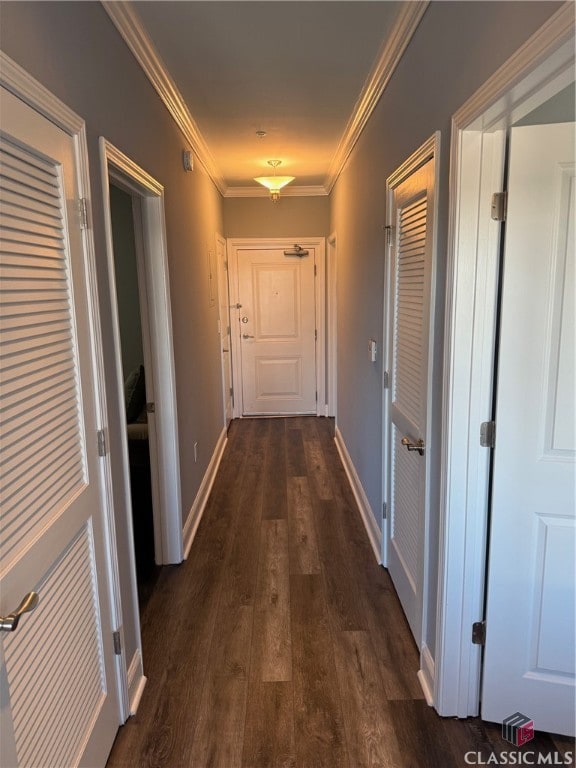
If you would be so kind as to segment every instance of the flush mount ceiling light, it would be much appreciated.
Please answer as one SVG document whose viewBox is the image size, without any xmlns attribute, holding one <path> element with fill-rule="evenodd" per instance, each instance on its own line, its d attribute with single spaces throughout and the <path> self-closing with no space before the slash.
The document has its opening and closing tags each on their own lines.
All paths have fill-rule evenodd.
<svg viewBox="0 0 576 768">
<path fill-rule="evenodd" d="M 276 168 L 281 165 L 282 161 L 280 160 L 269 160 L 268 163 L 274 170 L 274 176 L 255 177 L 254 180 L 269 189 L 272 202 L 277 202 L 280 196 L 280 190 L 289 183 L 294 180 L 295 177 L 291 176 L 276 176 Z"/>
</svg>

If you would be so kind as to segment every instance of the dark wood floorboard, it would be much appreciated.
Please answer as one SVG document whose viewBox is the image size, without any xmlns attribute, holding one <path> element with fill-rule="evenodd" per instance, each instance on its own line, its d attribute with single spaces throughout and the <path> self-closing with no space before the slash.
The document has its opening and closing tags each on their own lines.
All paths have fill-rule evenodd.
<svg viewBox="0 0 576 768">
<path fill-rule="evenodd" d="M 137 713 L 120 729 L 107 768 L 341 768 L 465 768 L 465 752 L 478 752 L 483 760 L 510 750 L 498 726 L 472 718 L 466 720 L 442 719 L 425 703 L 417 678 L 418 654 L 388 573 L 376 563 L 334 442 L 334 420 L 312 417 L 248 419 L 232 422 L 219 471 L 188 559 L 179 566 L 163 567 L 142 612 L 143 659 L 148 681 Z M 543 754 L 574 752 L 574 740 L 539 733 L 530 747 Z"/>
</svg>

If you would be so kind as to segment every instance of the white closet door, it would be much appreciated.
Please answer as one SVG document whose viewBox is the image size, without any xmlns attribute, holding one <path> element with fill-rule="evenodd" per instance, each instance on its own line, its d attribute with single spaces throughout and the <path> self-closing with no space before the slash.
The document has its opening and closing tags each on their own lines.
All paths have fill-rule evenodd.
<svg viewBox="0 0 576 768">
<path fill-rule="evenodd" d="M 534 722 L 535 729 L 574 736 L 575 719 L 576 525 L 575 499 L 576 433 L 575 392 L 575 215 L 576 208 L 575 123 L 564 124 L 516 127 L 511 130 L 507 213 L 504 256 L 489 561 L 486 627 L 482 698 L 482 717 L 499 722 L 518 711 Z"/>
<path fill-rule="evenodd" d="M 0 475 L 2 506 L 0 522 L 0 614 L 7 617 L 29 591 L 40 595 L 36 610 L 23 616 L 15 631 L 0 633 L 2 649 L 2 764 L 13 766 L 104 766 L 119 723 L 104 542 L 102 498 L 96 430 L 94 377 L 87 278 L 79 223 L 74 140 L 2 88 L 0 95 L 2 130 L 0 137 L 0 333 L 0 428 L 2 436 Z"/>
<path fill-rule="evenodd" d="M 421 649 L 424 588 L 425 525 L 427 469 L 425 447 L 427 428 L 430 295 L 432 259 L 432 221 L 434 181 L 434 160 L 430 159 L 414 171 L 393 189 L 393 203 L 392 207 L 393 237 L 391 281 L 392 293 L 390 397 L 389 404 L 389 447 L 390 509 L 388 535 L 388 564 L 390 573 L 417 644 Z"/>
</svg>

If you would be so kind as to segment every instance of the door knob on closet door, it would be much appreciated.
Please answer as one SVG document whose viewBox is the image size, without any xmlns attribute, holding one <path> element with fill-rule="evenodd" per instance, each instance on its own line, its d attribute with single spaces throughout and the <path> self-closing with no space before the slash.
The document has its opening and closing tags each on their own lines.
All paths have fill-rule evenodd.
<svg viewBox="0 0 576 768">
<path fill-rule="evenodd" d="M 22 615 L 25 613 L 33 611 L 37 607 L 39 600 L 39 596 L 36 592 L 32 591 L 25 596 L 16 610 L 5 617 L 0 617 L 0 631 L 15 631 Z"/>
<path fill-rule="evenodd" d="M 414 441 L 407 437 L 403 437 L 401 440 L 401 444 L 406 447 L 408 451 L 417 451 L 422 457 L 425 448 L 424 441 L 421 439 Z"/>
</svg>

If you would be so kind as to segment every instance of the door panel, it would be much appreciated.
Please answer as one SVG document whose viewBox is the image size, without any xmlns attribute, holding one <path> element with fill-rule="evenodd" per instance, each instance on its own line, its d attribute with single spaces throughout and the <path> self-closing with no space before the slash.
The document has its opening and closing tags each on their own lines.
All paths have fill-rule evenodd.
<svg viewBox="0 0 576 768">
<path fill-rule="evenodd" d="M 15 632 L 0 634 L 4 667 L 1 672 L 3 731 L 12 742 L 2 747 L 15 765 L 104 765 L 118 726 L 110 605 L 107 591 L 102 502 L 96 438 L 96 410 L 87 281 L 77 206 L 75 141 L 2 88 L 0 93 L 3 128 L 0 138 L 0 204 L 1 334 L 0 338 L 2 459 L 0 473 L 3 507 L 0 528 L 0 614 L 9 615 L 28 591 L 37 591 L 41 599 L 35 611 L 23 617 Z"/>
<path fill-rule="evenodd" d="M 390 487 L 390 522 L 388 530 L 388 561 L 390 573 L 417 644 L 421 648 L 424 580 L 426 487 L 427 466 L 424 451 L 408 450 L 402 439 L 414 448 L 419 441 L 426 442 L 427 424 L 428 364 L 432 238 L 431 215 L 434 185 L 434 160 L 431 159 L 414 171 L 393 189 L 392 215 L 394 236 L 392 254 L 391 287 L 392 317 L 391 340 L 391 375 L 389 409 L 390 429 L 389 467 Z"/>
<path fill-rule="evenodd" d="M 301 257 L 286 257 L 282 249 L 238 250 L 239 293 L 241 308 L 240 328 L 241 340 L 243 411 L 244 415 L 316 413 L 315 309 L 314 248 L 309 248 L 309 255 Z"/>
<path fill-rule="evenodd" d="M 574 228 L 575 204 L 574 123 L 520 127 L 511 129 L 509 184 L 504 258 L 492 502 L 482 706 L 482 717 L 499 722 L 518 711 L 533 719 L 537 729 L 574 735 L 575 709 L 575 549 L 576 521 L 574 504 L 576 441 L 575 435 L 574 318 Z"/>
</svg>

